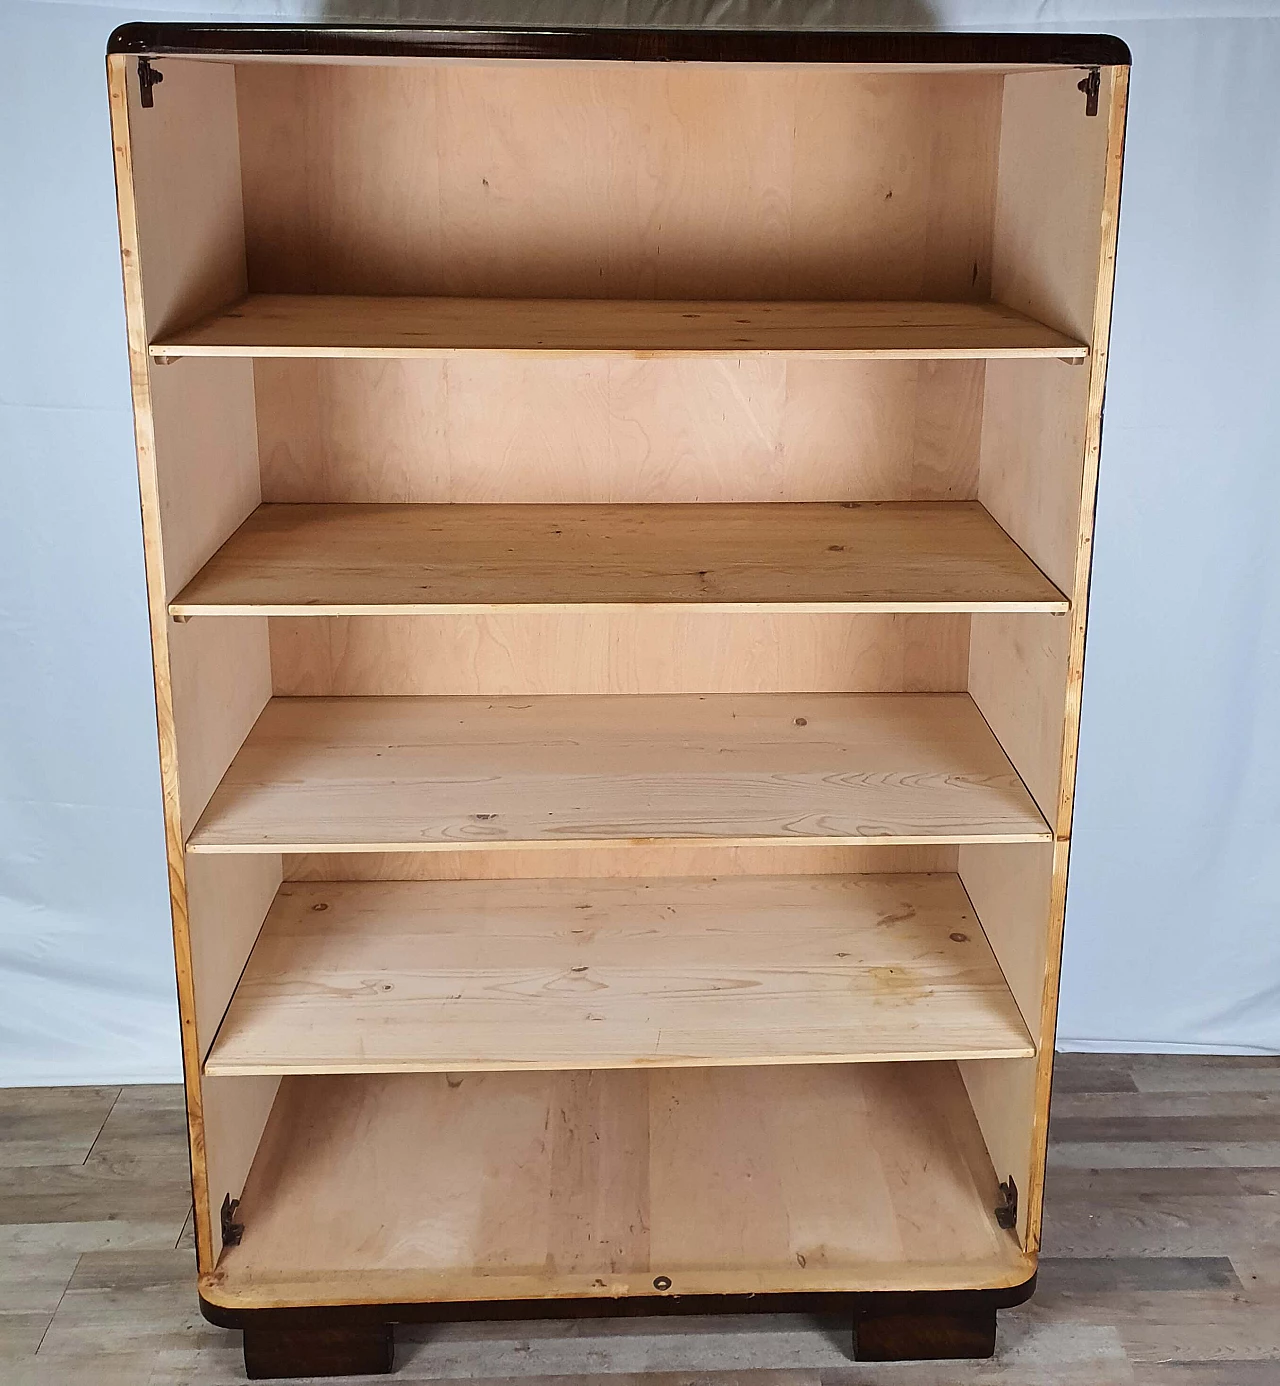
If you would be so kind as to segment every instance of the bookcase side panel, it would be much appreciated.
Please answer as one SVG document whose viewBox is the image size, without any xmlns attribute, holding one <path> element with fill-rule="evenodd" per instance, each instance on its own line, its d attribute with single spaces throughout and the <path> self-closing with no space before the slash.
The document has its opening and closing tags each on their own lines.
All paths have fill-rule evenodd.
<svg viewBox="0 0 1280 1386">
<path fill-rule="evenodd" d="M 1024 898 L 1004 939 L 992 941 L 1007 976 L 1026 975 L 1027 961 L 1043 958 L 1044 980 L 1037 1014 L 1026 1018 L 1040 1051 L 1032 1083 L 1030 1064 L 999 1086 L 992 1065 L 969 1065 L 965 1076 L 988 1138 L 1002 1148 L 1008 1132 L 1029 1134 L 1029 1177 L 1019 1226 L 1029 1251 L 1040 1245 L 1049 1104 L 1077 752 L 1090 562 L 1115 257 L 1128 68 L 1103 69 L 1098 116 L 1086 116 L 1074 72 L 1010 75 L 1006 81 L 993 273 L 993 296 L 1089 342 L 1090 356 L 1084 368 L 1051 363 L 992 362 L 986 378 L 979 499 L 1072 601 L 1066 617 L 981 616 L 972 621 L 969 690 L 1049 821 L 1056 836 L 1048 869 L 1023 882 Z M 964 848 L 960 854 L 960 871 L 981 912 L 994 882 L 986 849 Z"/>
<path fill-rule="evenodd" d="M 202 1048 L 231 987 L 210 959 L 219 956 L 223 973 L 238 973 L 247 952 L 261 915 L 224 932 L 227 904 L 253 894 L 259 875 L 278 875 L 278 858 L 255 864 L 209 907 L 189 890 L 184 840 L 271 692 L 266 621 L 224 621 L 179 625 L 168 619 L 167 602 L 260 500 L 251 366 L 241 362 L 157 365 L 149 360 L 148 343 L 156 330 L 225 304 L 245 291 L 244 253 L 233 73 L 226 65 L 166 59 L 163 84 L 152 107 L 142 108 L 135 66 L 116 56 L 108 66 L 120 207 L 121 235 L 165 811 L 165 818 L 200 1267 L 211 1270 L 217 1255 L 206 1152 L 256 1142 L 266 1113 L 247 1132 L 237 1103 L 206 1107 L 200 1075 Z"/>
</svg>

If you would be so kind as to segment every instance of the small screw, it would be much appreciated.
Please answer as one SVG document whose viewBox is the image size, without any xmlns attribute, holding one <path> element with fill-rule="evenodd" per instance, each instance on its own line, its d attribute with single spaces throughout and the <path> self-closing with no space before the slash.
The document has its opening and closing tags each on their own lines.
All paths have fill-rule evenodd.
<svg viewBox="0 0 1280 1386">
<path fill-rule="evenodd" d="M 802 727 L 807 725 L 807 719 L 803 717 L 798 717 L 794 719 L 794 726 Z"/>
<path fill-rule="evenodd" d="M 661 1291 L 665 1291 L 670 1289 L 672 1283 L 670 1278 L 664 1275 L 660 1275 L 654 1279 L 653 1284 L 655 1289 Z"/>
<path fill-rule="evenodd" d="M 312 909 L 315 912 L 321 912 L 325 911 L 329 908 L 328 904 L 324 902 L 313 904 Z"/>
<path fill-rule="evenodd" d="M 952 932 L 949 936 L 952 941 L 959 943 L 968 942 L 970 937 L 966 934 L 961 932 Z"/>
</svg>

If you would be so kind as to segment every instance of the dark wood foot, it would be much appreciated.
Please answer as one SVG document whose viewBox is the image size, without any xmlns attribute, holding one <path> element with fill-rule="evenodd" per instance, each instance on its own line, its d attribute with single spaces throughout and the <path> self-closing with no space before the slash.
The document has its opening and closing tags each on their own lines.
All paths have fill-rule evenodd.
<svg viewBox="0 0 1280 1386">
<path fill-rule="evenodd" d="M 246 1374 L 250 1379 L 331 1376 L 389 1373 L 393 1367 L 394 1341 L 392 1325 L 355 1325 L 336 1327 L 309 1326 L 283 1328 L 245 1327 L 243 1349 Z"/>
<path fill-rule="evenodd" d="M 874 1362 L 984 1358 L 993 1356 L 995 1347 L 996 1311 L 994 1307 L 960 1308 L 909 1308 L 905 1306 L 867 1309 L 855 1318 L 853 1337 L 854 1360 Z"/>
</svg>

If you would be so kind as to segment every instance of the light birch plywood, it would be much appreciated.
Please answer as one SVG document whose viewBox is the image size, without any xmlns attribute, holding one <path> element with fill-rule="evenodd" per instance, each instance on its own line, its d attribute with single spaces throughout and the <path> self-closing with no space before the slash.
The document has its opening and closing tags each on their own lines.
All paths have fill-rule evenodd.
<svg viewBox="0 0 1280 1386">
<path fill-rule="evenodd" d="M 385 882 L 285 885 L 275 900 L 205 1066 L 205 1074 L 372 1073 L 1027 1057 L 1033 1052 L 1024 1023 L 957 877 L 864 875 L 702 879 Z"/>
<path fill-rule="evenodd" d="M 650 607 L 621 612 L 528 610 L 489 616 L 273 618 L 269 621 L 274 692 L 281 696 L 375 696 L 800 692 L 955 692 L 966 688 L 971 618 L 966 614 L 763 615 Z"/>
<path fill-rule="evenodd" d="M 972 621 L 969 687 L 979 707 L 1022 773 L 1056 835 L 1050 863 L 996 881 L 989 853 L 962 858 L 961 869 L 979 907 L 993 914 L 993 939 L 1025 1011 L 1034 1001 L 1034 974 L 1044 967 L 1035 1064 L 1019 1060 L 1003 1074 L 982 1063 L 965 1065 L 965 1077 L 989 1148 L 1003 1170 L 1027 1169 L 1027 1184 L 1019 1215 L 1019 1232 L 1029 1252 L 1040 1247 L 1048 1121 L 1083 673 L 1084 637 L 1111 311 L 1129 70 L 1118 67 L 1101 72 L 1100 118 L 1071 119 L 1073 90 L 1069 72 L 1011 75 L 1006 81 L 995 234 L 994 296 L 1090 341 L 1088 370 L 1055 374 L 1004 362 L 988 371 L 979 495 L 1005 528 L 1072 598 L 1068 620 L 1038 631 L 1015 615 L 985 616 Z"/>
<path fill-rule="evenodd" d="M 568 848 L 550 854 L 537 849 L 523 850 L 292 855 L 283 859 L 285 881 L 527 880 L 545 878 L 617 878 L 799 874 L 909 874 L 956 872 L 959 848 L 951 845 L 909 846 L 810 846 L 732 847 L 685 843 L 630 845 L 606 849 L 592 847 Z"/>
<path fill-rule="evenodd" d="M 243 1242 L 225 1251 L 215 1273 L 201 1278 L 203 1296 L 220 1305 L 377 1303 L 570 1296 L 654 1295 L 656 1276 L 670 1277 L 672 1293 L 983 1288 L 1019 1284 L 1034 1269 L 992 1217 L 997 1184 L 954 1064 L 926 1064 L 285 1078 L 242 1200 Z"/>
<path fill-rule="evenodd" d="M 1050 832 L 968 695 L 779 694 L 626 698 L 432 699 L 272 699 L 236 758 L 187 844 L 193 852 L 399 851 L 699 840 L 731 845 L 876 841 L 888 844 L 1041 840 Z"/>
<path fill-rule="evenodd" d="M 597 609 L 659 604 L 733 611 L 836 613 L 847 612 L 1066 611 L 1066 600 L 976 503 L 845 504 L 683 506 L 483 506 L 271 505 L 259 507 L 169 606 L 172 615 L 391 615 L 483 613 L 539 606 Z"/>
<path fill-rule="evenodd" d="M 285 65 L 237 66 L 250 287 L 258 292 L 646 299 L 981 299 L 987 297 L 1001 88 L 999 72 L 920 72 L 724 63 L 465 63 L 310 68 Z"/>
<path fill-rule="evenodd" d="M 234 72 L 223 64 L 166 62 L 166 102 L 141 109 L 135 64 L 116 54 L 107 67 L 153 664 L 160 766 L 199 1265 L 209 1270 L 215 1258 L 211 1182 L 238 1192 L 270 1109 L 275 1081 L 252 1084 L 236 1101 L 207 1100 L 200 1074 L 203 1044 L 213 1033 L 279 876 L 278 859 L 242 868 L 229 861 L 222 877 L 227 893 L 189 899 L 183 841 L 271 692 L 266 620 L 211 621 L 185 631 L 168 620 L 167 603 L 260 501 L 251 371 L 244 363 L 220 362 L 177 378 L 153 370 L 146 346 L 151 334 L 244 294 L 246 284 Z M 268 877 L 260 907 L 253 898 Z"/>
<path fill-rule="evenodd" d="M 604 357 L 557 359 L 476 353 L 442 360 L 258 360 L 253 362 L 263 499 L 276 502 L 437 503 L 686 503 L 976 499 L 984 370 L 983 361 L 834 361 L 777 357 L 633 360 Z"/>
<path fill-rule="evenodd" d="M 827 302 L 562 299 L 485 299 L 253 294 L 216 314 L 152 341 L 152 357 L 379 358 L 440 358 L 494 351 L 519 355 L 730 358 L 777 355 L 831 359 L 980 359 L 1039 357 L 1084 358 L 1089 349 L 1072 338 L 999 304 L 898 301 Z"/>
</svg>

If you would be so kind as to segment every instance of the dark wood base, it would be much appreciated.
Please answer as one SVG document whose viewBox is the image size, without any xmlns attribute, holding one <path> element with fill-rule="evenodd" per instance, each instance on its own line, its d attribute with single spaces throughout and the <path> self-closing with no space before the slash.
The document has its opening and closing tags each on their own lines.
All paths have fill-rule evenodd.
<svg viewBox="0 0 1280 1386">
<path fill-rule="evenodd" d="M 868 1307 L 855 1315 L 853 1333 L 853 1356 L 856 1361 L 885 1362 L 989 1358 L 994 1355 L 996 1330 L 996 1308 L 991 1305 L 967 1305 L 945 1302 L 956 1297 L 947 1295 L 941 1302 L 931 1304 L 928 1296 L 919 1296 L 923 1303 L 913 1304 L 908 1302 Z"/>
<path fill-rule="evenodd" d="M 860 1293 L 827 1292 L 745 1295 L 647 1296 L 615 1299 L 605 1298 L 226 1309 L 200 1298 L 205 1319 L 222 1327 L 243 1329 L 246 1371 L 251 1380 L 266 1377 L 335 1376 L 389 1372 L 392 1368 L 394 1323 L 650 1316 L 694 1314 L 804 1313 L 853 1324 L 852 1356 L 860 1361 L 943 1360 L 993 1356 L 997 1310 L 1025 1302 L 1036 1288 L 1034 1275 L 1021 1285 L 999 1290 L 960 1290 L 944 1292 Z"/>
<path fill-rule="evenodd" d="M 393 1327 L 389 1324 L 358 1324 L 326 1327 L 320 1326 L 281 1328 L 266 1325 L 245 1327 L 243 1348 L 246 1374 L 249 1379 L 323 1377 L 389 1373 L 393 1368 L 394 1345 Z"/>
</svg>

